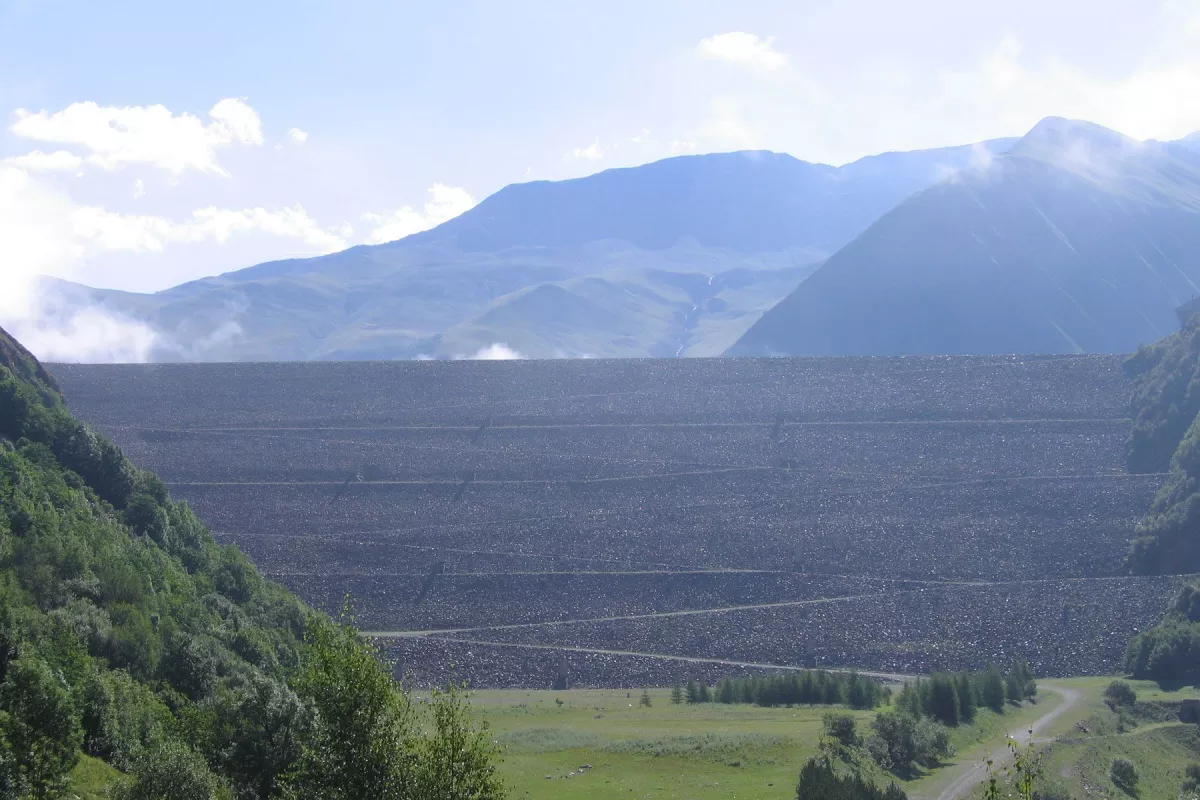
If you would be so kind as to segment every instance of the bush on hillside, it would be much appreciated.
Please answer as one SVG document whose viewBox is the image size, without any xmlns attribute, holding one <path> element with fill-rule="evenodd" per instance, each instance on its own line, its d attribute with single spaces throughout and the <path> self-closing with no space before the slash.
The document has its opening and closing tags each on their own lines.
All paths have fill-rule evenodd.
<svg viewBox="0 0 1200 800">
<path fill-rule="evenodd" d="M 894 782 L 882 789 L 855 773 L 840 775 L 829 760 L 820 757 L 810 759 L 801 770 L 798 783 L 796 796 L 797 800 L 906 800 L 907 796 Z"/>
<path fill-rule="evenodd" d="M 1136 702 L 1137 696 L 1135 691 L 1127 682 L 1118 680 L 1110 683 L 1106 688 L 1104 692 L 1105 702 L 1111 709 L 1122 708 L 1132 708 Z"/>
<path fill-rule="evenodd" d="M 917 766 L 926 767 L 936 766 L 941 760 L 953 754 L 947 729 L 929 718 L 918 718 L 903 712 L 885 712 L 878 714 L 872 723 L 873 734 L 867 741 L 867 749 L 872 758 L 883 768 L 900 775 L 912 774 Z"/>
<path fill-rule="evenodd" d="M 1164 681 L 1200 681 L 1200 623 L 1193 620 L 1198 589 L 1194 586 L 1188 586 L 1181 591 L 1160 624 L 1135 636 L 1128 646 L 1125 664 L 1126 669 L 1134 678 Z"/>
<path fill-rule="evenodd" d="M 860 742 L 854 717 L 849 714 L 832 712 L 828 712 L 823 715 L 823 729 L 825 736 L 846 748 L 852 748 L 858 746 Z"/>
<path fill-rule="evenodd" d="M 1117 758 L 1112 763 L 1110 769 L 1110 778 L 1117 787 L 1130 794 L 1135 794 L 1140 777 L 1137 769 L 1133 762 L 1126 758 Z"/>
</svg>

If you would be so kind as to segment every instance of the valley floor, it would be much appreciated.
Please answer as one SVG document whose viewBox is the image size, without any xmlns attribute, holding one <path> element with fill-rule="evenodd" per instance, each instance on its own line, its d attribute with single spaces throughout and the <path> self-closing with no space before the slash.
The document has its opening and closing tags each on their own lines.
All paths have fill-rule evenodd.
<svg viewBox="0 0 1200 800">
<path fill-rule="evenodd" d="M 670 798 L 752 798 L 768 800 L 794 797 L 797 774 L 806 759 L 818 752 L 824 707 L 762 708 L 746 705 L 672 705 L 667 690 L 650 690 L 652 706 L 640 706 L 641 689 L 562 691 L 488 690 L 473 694 L 474 711 L 490 725 L 505 753 L 502 768 L 516 799 L 539 800 L 605 797 Z M 1195 726 L 1167 722 L 1145 723 L 1122 734 L 1111 733 L 1116 716 L 1103 705 L 1102 693 L 1110 678 L 1077 678 L 1046 682 L 1036 704 L 1012 707 L 1003 716 L 982 710 L 976 723 L 952 731 L 956 754 L 945 766 L 900 783 L 912 799 L 931 800 L 981 796 L 975 779 L 961 780 L 988 759 L 1006 753 L 1009 733 L 1024 731 L 1048 717 L 1035 731 L 1051 783 L 1068 787 L 1072 797 L 1122 797 L 1108 779 L 1108 766 L 1118 754 L 1132 758 L 1142 771 L 1143 798 L 1176 797 L 1187 760 L 1200 761 Z M 1141 700 L 1169 702 L 1200 697 L 1196 689 L 1162 692 L 1154 684 L 1135 682 Z M 866 729 L 875 712 L 853 712 L 861 730 Z"/>
</svg>

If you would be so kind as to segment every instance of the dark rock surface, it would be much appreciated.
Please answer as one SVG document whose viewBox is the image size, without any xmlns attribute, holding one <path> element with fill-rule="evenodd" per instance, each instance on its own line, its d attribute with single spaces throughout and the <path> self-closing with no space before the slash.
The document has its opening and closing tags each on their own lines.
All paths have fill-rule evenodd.
<svg viewBox="0 0 1200 800">
<path fill-rule="evenodd" d="M 52 367 L 76 413 L 111 435 L 138 464 L 157 471 L 228 542 L 238 543 L 267 572 L 321 607 L 336 611 L 350 590 L 363 628 L 375 631 L 443 631 L 431 639 L 397 639 L 388 645 L 406 671 L 435 680 L 451 662 L 477 685 L 542 686 L 548 663 L 575 658 L 581 685 L 669 682 L 680 675 L 674 656 L 799 666 L 819 665 L 899 672 L 968 666 L 1025 655 L 1046 675 L 1116 670 L 1126 637 L 1159 615 L 1174 579 L 1116 579 L 1131 532 L 1163 478 L 1126 473 L 1123 461 L 1130 388 L 1116 357 L 990 357 L 632 361 L 344 363 Z M 585 655 L 565 647 L 615 651 Z M 503 643 L 472 646 L 452 638 Z"/>
</svg>

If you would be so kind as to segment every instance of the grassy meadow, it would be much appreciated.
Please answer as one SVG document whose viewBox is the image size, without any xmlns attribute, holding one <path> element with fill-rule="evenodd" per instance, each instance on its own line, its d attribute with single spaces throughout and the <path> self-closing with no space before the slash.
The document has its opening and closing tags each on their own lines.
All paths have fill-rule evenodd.
<svg viewBox="0 0 1200 800">
<path fill-rule="evenodd" d="M 746 705 L 672 705 L 669 690 L 650 690 L 651 707 L 639 705 L 641 690 L 481 691 L 471 695 L 476 715 L 487 721 L 504 751 L 501 768 L 516 800 L 572 800 L 576 798 L 731 799 L 780 800 L 794 797 L 796 776 L 805 760 L 817 752 L 825 707 L 763 708 Z M 1081 691 L 1081 701 L 1038 735 L 1062 738 L 1052 745 L 1041 746 L 1048 781 L 1068 789 L 1071 797 L 1123 797 L 1106 776 L 1113 757 L 1130 757 L 1143 773 L 1141 798 L 1176 797 L 1186 763 L 1200 762 L 1200 744 L 1195 727 L 1172 722 L 1145 722 L 1116 734 L 1117 716 L 1103 704 L 1103 690 L 1112 678 L 1075 678 L 1047 682 Z M 914 800 L 937 798 L 962 770 L 1006 750 L 1008 733 L 1027 729 L 1032 723 L 1064 701 L 1059 694 L 1043 689 L 1034 704 L 1009 708 L 1003 716 L 981 709 L 974 724 L 951 730 L 956 754 L 941 767 L 899 783 Z M 1149 682 L 1133 682 L 1141 701 L 1172 701 L 1200 695 L 1196 690 L 1166 691 Z M 852 712 L 864 733 L 875 712 Z"/>
<path fill-rule="evenodd" d="M 488 690 L 471 693 L 475 717 L 487 722 L 503 750 L 501 768 L 514 800 L 566 800 L 621 797 L 661 800 L 781 800 L 794 797 L 796 777 L 805 760 L 817 752 L 824 712 L 834 710 L 854 715 L 864 736 L 875 712 L 824 707 L 762 708 L 749 705 L 671 704 L 669 689 L 650 690 L 651 707 L 640 705 L 641 689 L 548 691 Z M 1199 728 L 1165 719 L 1123 717 L 1106 707 L 1102 693 L 1112 678 L 1075 678 L 1043 682 L 1080 691 L 1082 699 L 1039 736 L 1058 740 L 1040 746 L 1046 782 L 1065 790 L 1068 798 L 1130 798 L 1112 784 L 1107 773 L 1114 758 L 1125 757 L 1135 762 L 1141 776 L 1138 799 L 1177 798 L 1187 764 L 1200 762 Z M 1064 701 L 1044 686 L 1035 703 L 1010 707 L 1002 716 L 981 708 L 974 724 L 950 730 L 956 754 L 941 767 L 899 782 L 913 800 L 935 799 L 965 769 L 1006 750 L 1008 733 L 1023 730 Z M 84 757 L 72 774 L 72 794 L 81 800 L 101 800 L 117 773 L 102 762 Z M 1197 688 L 1167 691 L 1150 682 L 1131 681 L 1141 703 L 1171 702 L 1200 696 Z M 877 772 L 877 782 L 891 777 Z"/>
<path fill-rule="evenodd" d="M 606 797 L 668 798 L 757 798 L 763 800 L 794 797 L 796 777 L 805 760 L 817 752 L 824 713 L 834 710 L 855 715 L 864 734 L 875 712 L 825 707 L 761 708 L 749 705 L 671 705 L 669 690 L 650 690 L 651 707 L 640 706 L 641 690 L 481 691 L 471 697 L 476 714 L 487 721 L 504 750 L 502 768 L 516 799 L 540 800 Z M 979 759 L 988 745 L 1003 746 L 1007 732 L 1029 724 L 1059 700 L 1057 695 L 1042 693 L 1042 704 L 1010 708 L 1003 716 L 981 709 L 975 724 L 954 729 L 951 736 L 958 754 L 943 768 L 901 783 L 912 797 L 936 796 L 943 781 L 952 779 L 953 765 Z"/>
</svg>

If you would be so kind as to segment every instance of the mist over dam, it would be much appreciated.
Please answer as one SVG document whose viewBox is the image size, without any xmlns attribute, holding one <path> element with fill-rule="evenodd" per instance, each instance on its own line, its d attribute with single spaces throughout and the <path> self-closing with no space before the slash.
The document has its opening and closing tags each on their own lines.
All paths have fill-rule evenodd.
<svg viewBox="0 0 1200 800">
<path fill-rule="evenodd" d="M 1128 474 L 1124 462 L 1131 388 L 1117 356 L 959 357 L 299 363 L 151 365 L 52 365 L 74 413 L 111 436 L 138 465 L 154 471 L 209 524 L 222 542 L 238 544 L 267 573 L 317 606 L 336 612 L 351 592 L 361 628 L 381 634 L 400 667 L 421 681 L 443 677 L 450 664 L 474 685 L 546 687 L 562 674 L 574 685 L 642 685 L 695 675 L 730 675 L 738 664 L 843 667 L 903 673 L 980 666 L 1026 656 L 1042 675 L 1114 672 L 1131 634 L 1154 623 L 1182 578 L 1132 578 L 1121 571 L 1127 542 L 1164 477 Z"/>
</svg>

